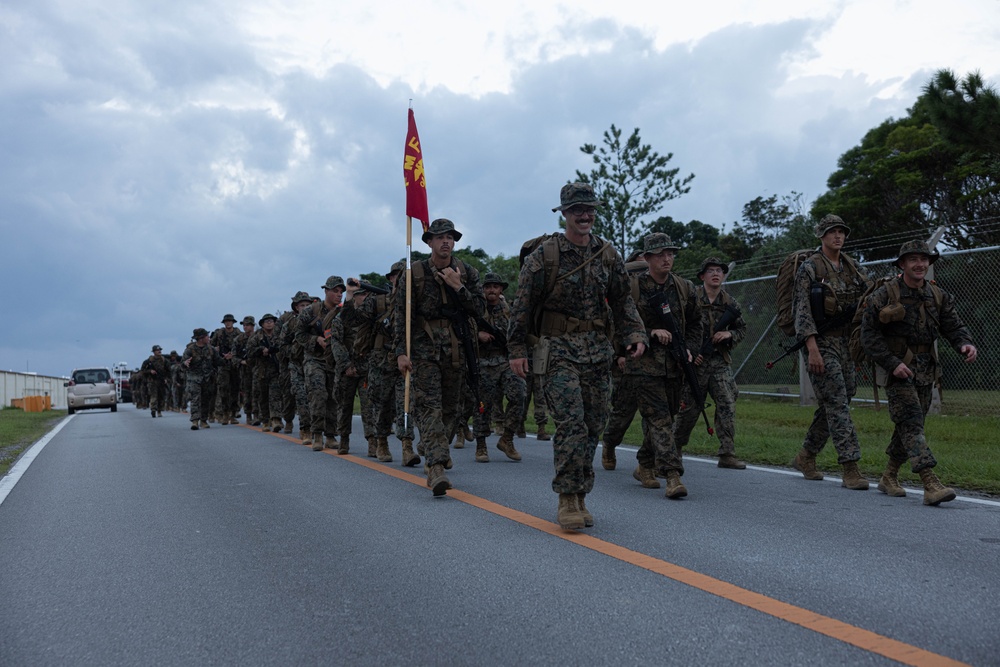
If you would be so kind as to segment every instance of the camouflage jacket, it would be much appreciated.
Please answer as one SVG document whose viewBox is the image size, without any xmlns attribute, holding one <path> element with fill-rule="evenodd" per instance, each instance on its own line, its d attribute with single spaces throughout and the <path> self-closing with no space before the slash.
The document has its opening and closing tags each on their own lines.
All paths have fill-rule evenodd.
<svg viewBox="0 0 1000 667">
<path fill-rule="evenodd" d="M 651 304 L 660 300 L 665 296 L 677 326 L 682 330 L 685 348 L 691 351 L 692 357 L 696 356 L 702 337 L 702 313 L 693 285 L 688 280 L 688 299 L 682 303 L 673 274 L 669 274 L 663 284 L 656 283 L 648 270 L 632 278 L 638 282 L 639 301 L 636 305 L 648 336 L 653 329 L 667 329 L 666 325 Z M 681 368 L 670 352 L 671 346 L 658 343 L 650 339 L 649 347 L 644 355 L 636 359 L 626 357 L 625 371 L 626 375 L 660 376 L 679 376 Z"/>
<path fill-rule="evenodd" d="M 250 336 L 247 342 L 247 355 L 248 365 L 254 368 L 264 368 L 269 366 L 277 370 L 279 365 L 279 356 L 281 348 L 281 334 L 277 325 L 269 336 L 264 329 L 259 329 Z M 265 348 L 269 351 L 265 356 L 264 352 Z"/>
<path fill-rule="evenodd" d="M 387 360 L 392 342 L 392 302 L 393 294 L 385 295 L 372 294 L 367 297 L 357 311 L 362 323 L 356 333 L 352 357 L 359 359 L 368 358 L 373 362 L 381 363 Z M 395 365 L 394 354 L 392 361 Z"/>
<path fill-rule="evenodd" d="M 692 349 L 692 355 L 697 356 L 706 343 L 710 341 L 716 329 L 716 324 L 723 316 L 728 305 L 732 305 L 742 313 L 739 303 L 723 288 L 713 303 L 709 300 L 703 285 L 695 289 L 700 308 L 702 319 L 702 340 L 699 348 Z M 741 314 L 726 330 L 730 332 L 732 336 L 729 340 L 722 343 L 713 345 L 713 355 L 721 356 L 727 365 L 732 363 L 730 351 L 743 340 L 746 334 L 747 325 Z"/>
<path fill-rule="evenodd" d="M 236 366 L 239 362 L 236 358 L 236 342 L 239 336 L 242 332 L 235 328 L 230 331 L 226 330 L 224 326 L 215 330 L 211 335 L 210 342 L 212 346 L 216 348 L 223 357 L 228 353 L 232 353 L 234 357 L 225 363 Z"/>
<path fill-rule="evenodd" d="M 593 255 L 600 252 L 605 242 L 593 234 L 587 247 L 579 247 L 568 241 L 563 233 L 555 233 L 554 237 L 559 247 L 559 276 L 568 275 L 557 280 L 551 292 L 545 293 L 546 279 L 542 243 L 526 257 L 519 276 L 517 289 L 511 309 L 508 337 L 509 358 L 528 358 L 528 339 L 536 313 L 544 318 L 547 313 L 555 313 L 560 319 L 585 323 L 586 330 L 575 330 L 550 337 L 550 358 L 562 358 L 577 363 L 610 363 L 613 353 L 607 327 L 609 313 L 623 347 L 640 342 L 648 344 L 648 339 L 631 294 L 627 273 L 619 254 L 611 266 L 601 258 L 596 258 L 581 269 L 575 270 Z"/>
<path fill-rule="evenodd" d="M 331 330 L 330 347 L 339 372 L 344 374 L 352 364 L 360 372 L 366 368 L 363 359 L 354 357 L 353 352 L 355 337 L 364 320 L 364 316 L 355 305 L 353 299 L 347 301 L 341 309 L 340 315 L 333 320 Z M 365 304 L 373 296 L 365 297 Z"/>
<path fill-rule="evenodd" d="M 507 353 L 497 340 L 487 342 L 478 341 L 479 358 L 481 366 L 489 366 L 506 365 L 508 361 Z M 506 301 L 501 299 L 495 306 L 486 305 L 483 319 L 506 336 L 510 318 L 510 308 Z"/>
<path fill-rule="evenodd" d="M 468 317 L 470 334 L 475 336 L 474 318 L 482 315 L 486 304 L 477 269 L 463 263 L 460 271 L 459 259 L 452 257 L 450 267 L 464 273 L 463 287 L 457 291 L 459 302 L 454 304 L 446 292 L 442 279 L 429 260 L 420 260 L 424 277 L 422 281 L 414 281 L 411 303 L 411 336 L 410 355 L 411 359 L 438 361 L 445 359 L 464 359 L 462 343 L 457 340 L 453 325 L 444 312 L 446 308 L 461 309 Z M 393 347 L 397 357 L 406 354 L 406 302 L 408 297 L 405 282 L 401 282 L 395 292 L 393 302 Z"/>
<path fill-rule="evenodd" d="M 191 342 L 186 347 L 182 358 L 182 362 L 186 362 L 190 359 L 190 363 L 187 367 L 186 376 L 190 379 L 206 379 L 210 377 L 214 371 L 216 367 L 223 363 L 223 359 L 217 350 L 210 344 L 200 348 L 195 342 Z"/>
<path fill-rule="evenodd" d="M 324 329 L 324 321 L 328 320 L 329 315 L 338 311 L 340 307 L 329 308 L 325 301 L 319 301 L 304 309 L 298 314 L 298 329 L 295 334 L 295 341 L 303 350 L 303 362 L 310 360 L 325 361 L 328 347 L 324 349 L 316 340 L 318 336 L 326 336 L 328 332 Z"/>
<path fill-rule="evenodd" d="M 149 382 L 163 383 L 169 378 L 169 365 L 167 357 L 161 356 L 151 355 L 141 364 L 141 369 Z M 155 375 L 149 372 L 155 370 Z"/>
<path fill-rule="evenodd" d="M 817 334 L 818 329 L 810 303 L 810 290 L 813 283 L 817 281 L 817 262 L 826 262 L 826 278 L 821 282 L 828 288 L 824 291 L 828 297 L 827 317 L 834 317 L 844 312 L 847 307 L 858 302 L 872 282 L 866 270 L 856 263 L 842 255 L 839 269 L 834 267 L 821 252 L 817 252 L 803 261 L 796 273 L 793 306 L 796 335 L 800 340 Z M 844 326 L 828 332 L 826 336 L 838 336 L 846 339 L 850 322 L 845 322 Z"/>
<path fill-rule="evenodd" d="M 909 288 L 900 276 L 897 280 L 900 293 L 900 302 L 906 310 L 902 320 L 883 324 L 879 318 L 879 311 L 889 304 L 888 290 L 884 285 L 875 290 L 867 300 L 860 331 L 861 341 L 866 353 L 884 370 L 890 375 L 900 363 L 905 363 L 915 374 L 914 380 L 919 384 L 932 384 L 940 375 L 940 368 L 932 344 L 941 336 L 957 351 L 964 345 L 972 343 L 971 334 L 956 312 L 954 296 L 944 291 L 942 307 L 938 311 L 929 282 L 920 288 Z"/>
</svg>

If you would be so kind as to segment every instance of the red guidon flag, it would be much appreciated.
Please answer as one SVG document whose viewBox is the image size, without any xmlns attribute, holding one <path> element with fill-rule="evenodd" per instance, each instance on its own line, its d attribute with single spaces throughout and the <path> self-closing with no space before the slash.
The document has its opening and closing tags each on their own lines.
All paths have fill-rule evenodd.
<svg viewBox="0 0 1000 667">
<path fill-rule="evenodd" d="M 404 152 L 404 163 L 403 167 L 406 192 L 406 215 L 421 221 L 423 229 L 426 233 L 429 227 L 429 218 L 424 167 L 419 137 L 417 131 L 413 110 L 408 110 L 408 128 Z"/>
</svg>

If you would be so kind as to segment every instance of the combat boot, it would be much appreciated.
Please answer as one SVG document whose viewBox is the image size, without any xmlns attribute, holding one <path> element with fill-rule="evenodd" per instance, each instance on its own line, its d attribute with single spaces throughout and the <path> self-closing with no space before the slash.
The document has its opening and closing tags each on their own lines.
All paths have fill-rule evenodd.
<svg viewBox="0 0 1000 667">
<path fill-rule="evenodd" d="M 538 428 L 536 438 L 540 441 L 550 441 L 551 437 L 547 432 L 545 424 L 540 424 Z"/>
<path fill-rule="evenodd" d="M 206 429 L 210 428 L 208 422 L 204 420 L 200 420 L 199 424 L 200 428 Z"/>
<path fill-rule="evenodd" d="M 340 440 L 340 442 L 337 451 L 337 455 L 345 455 L 349 453 L 350 435 L 343 435 Z"/>
<path fill-rule="evenodd" d="M 898 478 L 898 473 L 902 463 L 901 461 L 897 461 L 890 458 L 877 486 L 878 490 L 892 497 L 906 497 L 906 492 L 899 483 Z"/>
<path fill-rule="evenodd" d="M 403 467 L 413 467 L 419 464 L 421 459 L 413 450 L 412 439 L 408 438 L 402 438 L 402 455 L 401 459 Z"/>
<path fill-rule="evenodd" d="M 935 506 L 943 502 L 953 501 L 957 496 L 954 490 L 943 485 L 931 468 L 925 468 L 918 473 L 924 486 L 924 493 L 923 504 L 928 505 Z"/>
<path fill-rule="evenodd" d="M 475 462 L 489 462 L 489 457 L 487 448 L 486 437 L 478 437 L 476 443 Z"/>
<path fill-rule="evenodd" d="M 151 416 L 152 418 L 156 418 L 156 411 L 155 409 L 151 409 Z"/>
<path fill-rule="evenodd" d="M 301 444 L 305 446 L 309 446 L 312 445 L 312 439 L 309 432 L 300 430 Z"/>
<path fill-rule="evenodd" d="M 311 438 L 313 451 L 322 451 L 324 448 L 324 436 L 322 432 L 316 432 L 314 431 Z"/>
<path fill-rule="evenodd" d="M 583 518 L 585 527 L 594 527 L 594 518 L 585 505 L 585 493 L 578 493 L 577 498 L 578 508 Z"/>
<path fill-rule="evenodd" d="M 162 411 L 158 410 L 157 411 L 157 415 L 155 416 L 162 418 L 163 416 Z"/>
<path fill-rule="evenodd" d="M 392 456 L 388 446 L 387 437 L 381 436 L 376 438 L 376 457 L 381 462 L 392 462 Z"/>
<path fill-rule="evenodd" d="M 681 481 L 679 472 L 675 470 L 671 470 L 666 473 L 666 482 L 665 497 L 672 499 L 677 499 L 687 496 L 687 490 Z"/>
<path fill-rule="evenodd" d="M 230 425 L 238 425 L 239 421 L 237 416 L 232 416 L 230 419 Z"/>
<path fill-rule="evenodd" d="M 504 435 L 499 440 L 497 444 L 498 449 L 506 455 L 510 459 L 514 461 L 520 461 L 522 457 L 515 447 L 513 440 L 514 434 L 509 431 L 505 431 Z"/>
<path fill-rule="evenodd" d="M 367 440 L 368 445 L 367 456 L 371 458 L 377 458 L 377 438 L 373 437 L 368 437 Z"/>
<path fill-rule="evenodd" d="M 199 430 L 198 422 L 196 421 L 191 421 L 191 424 L 190 429 L 193 430 Z"/>
<path fill-rule="evenodd" d="M 285 434 L 289 434 L 293 432 L 293 420 L 286 420 L 284 424 L 283 431 Z"/>
<path fill-rule="evenodd" d="M 579 508 L 578 495 L 575 493 L 560 493 L 559 498 L 557 514 L 557 519 L 560 527 L 566 530 L 578 530 L 587 526 L 584 517 Z"/>
<path fill-rule="evenodd" d="M 427 469 L 427 485 L 432 491 L 433 496 L 438 497 L 445 495 L 447 490 L 452 488 L 450 482 L 445 474 L 443 465 L 439 464 L 435 464 Z"/>
<path fill-rule="evenodd" d="M 522 423 L 516 432 L 516 436 L 519 438 L 524 439 L 526 438 L 526 433 L 524 424 Z"/>
<path fill-rule="evenodd" d="M 470 428 L 467 423 L 462 425 L 462 436 L 466 442 L 472 442 L 476 440 Z"/>
<path fill-rule="evenodd" d="M 277 433 L 283 430 L 282 420 L 279 418 L 272 420 L 271 431 Z M 291 431 L 290 427 L 286 433 Z"/>
<path fill-rule="evenodd" d="M 645 488 L 652 489 L 656 489 L 660 488 L 660 483 L 656 478 L 653 469 L 638 464 L 636 468 L 633 472 L 633 477 Z"/>
<path fill-rule="evenodd" d="M 735 455 L 729 454 L 723 454 L 719 456 L 718 467 L 721 468 L 742 470 L 746 468 L 746 464 L 738 459 L 737 459 Z"/>
<path fill-rule="evenodd" d="M 816 455 L 810 452 L 803 447 L 798 453 L 792 463 L 793 467 L 801 472 L 804 478 L 808 480 L 818 481 L 824 479 L 823 474 L 818 471 L 816 467 Z"/>
<path fill-rule="evenodd" d="M 611 445 L 606 442 L 602 445 L 602 465 L 605 470 L 612 471 L 616 469 L 616 458 L 615 445 Z"/>
<path fill-rule="evenodd" d="M 843 464 L 843 470 L 842 487 L 854 490 L 869 490 L 869 483 L 861 474 L 858 468 L 857 462 L 852 461 Z"/>
</svg>

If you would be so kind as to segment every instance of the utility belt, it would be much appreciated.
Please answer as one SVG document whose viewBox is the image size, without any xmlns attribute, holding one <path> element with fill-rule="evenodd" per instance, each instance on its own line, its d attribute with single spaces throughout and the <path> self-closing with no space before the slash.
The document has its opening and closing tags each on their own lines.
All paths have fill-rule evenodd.
<svg viewBox="0 0 1000 667">
<path fill-rule="evenodd" d="M 575 333 L 580 333 L 599 330 L 604 331 L 606 327 L 604 319 L 583 320 L 552 311 L 545 311 L 541 317 L 540 336 L 560 336 Z"/>
</svg>

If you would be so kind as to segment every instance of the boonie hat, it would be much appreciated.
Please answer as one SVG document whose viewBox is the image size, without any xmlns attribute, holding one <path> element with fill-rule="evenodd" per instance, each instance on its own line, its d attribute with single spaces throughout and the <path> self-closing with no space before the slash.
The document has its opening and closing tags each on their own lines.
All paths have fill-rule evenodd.
<svg viewBox="0 0 1000 667">
<path fill-rule="evenodd" d="M 338 287 L 342 288 L 346 290 L 346 285 L 343 280 L 340 276 L 332 275 L 334 276 L 329 276 L 325 283 L 322 287 L 322 289 L 335 289 Z"/>
<path fill-rule="evenodd" d="M 499 274 L 495 272 L 487 272 L 483 280 L 483 286 L 491 284 L 498 284 L 504 289 L 508 288 L 509 283 L 503 280 Z"/>
<path fill-rule="evenodd" d="M 192 339 L 196 340 L 202 337 L 210 335 L 206 329 L 202 328 L 197 328 L 193 330 Z"/>
<path fill-rule="evenodd" d="M 848 237 L 851 232 L 850 228 L 841 217 L 834 214 L 826 214 L 815 227 L 814 230 L 816 238 L 822 238 L 827 232 L 836 227 L 841 227 L 846 230 Z"/>
<path fill-rule="evenodd" d="M 431 223 L 427 230 L 422 235 L 423 242 L 427 243 L 433 236 L 441 234 L 450 233 L 455 241 L 461 240 L 462 234 L 455 229 L 454 223 L 450 220 L 443 218 L 438 218 Z"/>
<path fill-rule="evenodd" d="M 293 307 L 297 304 L 301 302 L 311 302 L 311 296 L 304 291 L 299 291 L 291 298 L 291 303 Z"/>
<path fill-rule="evenodd" d="M 597 198 L 591 185 L 587 183 L 579 182 L 573 182 L 565 185 L 561 188 L 560 195 L 561 202 L 559 206 L 552 208 L 552 212 L 559 212 L 578 204 L 588 205 L 596 207 L 601 206 L 606 206 L 606 202 Z"/>
<path fill-rule="evenodd" d="M 241 323 L 243 325 L 248 325 L 255 326 L 255 319 L 253 316 L 249 315 L 244 317 Z"/>
<path fill-rule="evenodd" d="M 717 258 L 715 257 L 708 257 L 703 260 L 697 275 L 700 278 L 706 271 L 709 266 L 717 266 L 721 268 L 725 276 L 729 271 L 729 266 Z"/>
<path fill-rule="evenodd" d="M 158 345 L 153 345 L 152 347 L 152 351 L 154 352 L 160 350 L 158 351 L 162 351 L 162 347 Z"/>
<path fill-rule="evenodd" d="M 922 254 L 928 257 L 931 264 L 937 261 L 940 256 L 939 252 L 936 250 L 932 252 L 925 241 L 915 240 L 904 243 L 901 247 L 896 258 L 893 263 L 897 268 L 902 268 L 900 262 L 905 255 L 914 254 Z"/>
<path fill-rule="evenodd" d="M 225 314 L 223 318 L 221 323 L 226 323 L 224 322 L 230 321 L 235 323 L 237 321 L 235 317 L 231 314 Z"/>
<path fill-rule="evenodd" d="M 646 235 L 643 239 L 643 254 L 655 254 L 665 250 L 670 250 L 679 251 L 680 247 L 672 241 L 666 233 L 657 232 Z"/>
<path fill-rule="evenodd" d="M 277 319 L 274 315 L 270 313 L 267 313 L 261 317 L 260 322 L 262 325 L 265 321 L 270 320 L 276 321 Z"/>
<path fill-rule="evenodd" d="M 405 259 L 401 259 L 396 262 L 392 264 L 389 272 L 385 274 L 385 279 L 390 279 L 394 275 L 405 270 L 406 264 Z"/>
</svg>

